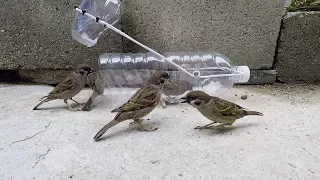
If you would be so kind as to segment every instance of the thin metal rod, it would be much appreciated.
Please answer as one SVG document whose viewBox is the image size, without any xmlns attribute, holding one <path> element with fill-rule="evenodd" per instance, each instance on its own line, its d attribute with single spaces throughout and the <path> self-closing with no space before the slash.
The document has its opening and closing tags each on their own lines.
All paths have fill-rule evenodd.
<svg viewBox="0 0 320 180">
<path fill-rule="evenodd" d="M 101 24 L 108 28 L 125 37 L 131 41 L 135 43 L 141 47 L 158 56 L 164 60 L 190 76 L 196 78 L 207 78 L 212 77 L 231 76 L 238 76 L 244 74 L 240 72 L 237 72 L 241 74 L 234 74 L 218 75 L 200 76 L 194 76 L 194 75 L 175 63 L 168 59 L 164 56 L 152 49 L 144 45 L 138 41 L 134 39 L 120 30 L 108 23 L 104 21 L 97 19 L 98 18 L 92 15 L 87 12 L 85 12 L 77 7 L 75 7 L 75 10 L 80 13 L 96 21 L 97 21 L 97 23 Z"/>
</svg>

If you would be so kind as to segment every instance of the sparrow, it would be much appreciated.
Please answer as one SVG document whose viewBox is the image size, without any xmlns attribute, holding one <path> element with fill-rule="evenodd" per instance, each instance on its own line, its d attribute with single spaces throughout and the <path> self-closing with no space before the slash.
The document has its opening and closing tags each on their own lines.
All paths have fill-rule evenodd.
<svg viewBox="0 0 320 180">
<path fill-rule="evenodd" d="M 192 90 L 192 84 L 186 80 L 174 79 L 173 78 L 169 80 L 171 81 L 166 81 L 164 85 L 163 91 L 163 95 L 160 100 L 162 107 L 165 108 L 166 106 L 166 101 L 171 103 L 175 100 L 176 97 L 182 95 L 188 91 Z M 179 99 L 180 101 L 180 98 Z"/>
<path fill-rule="evenodd" d="M 79 104 L 75 103 L 71 105 L 74 110 L 76 110 L 89 111 L 91 108 L 91 106 L 96 98 L 100 95 L 103 95 L 105 87 L 105 80 L 101 71 L 96 71 L 93 73 L 88 74 L 87 79 L 87 83 L 89 87 L 93 90 L 93 92 L 87 102 Z"/>
<path fill-rule="evenodd" d="M 181 99 L 185 100 L 184 101 L 180 103 L 186 103 L 190 104 L 199 110 L 201 114 L 212 121 L 214 122 L 203 126 L 198 126 L 194 129 L 208 129 L 212 128 L 223 127 L 226 125 L 232 125 L 236 120 L 248 115 L 254 115 L 263 116 L 263 114 L 259 112 L 255 111 L 250 111 L 236 104 L 217 97 L 211 96 L 202 91 L 192 91 L 186 94 L 186 96 L 181 98 Z M 223 123 L 217 126 L 213 126 L 213 124 L 218 123 Z"/>
<path fill-rule="evenodd" d="M 63 99 L 64 101 L 68 106 L 68 110 L 72 110 L 72 106 L 68 105 L 67 101 L 69 99 L 73 101 L 78 104 L 80 104 L 79 103 L 71 98 L 75 96 L 75 95 L 79 93 L 84 87 L 86 83 L 88 74 L 90 74 L 94 72 L 94 71 L 91 66 L 90 66 L 86 64 L 81 64 L 76 67 L 75 71 L 70 74 L 52 90 L 48 95 L 41 98 L 40 100 L 41 102 L 36 105 L 33 109 L 33 110 L 37 110 L 37 109 L 41 104 L 57 99 Z"/>
<path fill-rule="evenodd" d="M 94 140 L 98 140 L 108 129 L 123 121 L 132 119 L 135 121 L 129 124 L 132 125 L 137 123 L 141 126 L 140 130 L 146 131 L 148 132 L 157 130 L 159 128 L 152 128 L 148 129 L 143 126 L 141 117 L 142 118 L 150 113 L 157 105 L 159 103 L 165 81 L 168 81 L 170 78 L 169 74 L 163 71 L 156 71 L 149 79 L 144 87 L 140 88 L 126 103 L 110 112 L 118 112 L 114 119 L 106 125 L 94 136 Z"/>
</svg>

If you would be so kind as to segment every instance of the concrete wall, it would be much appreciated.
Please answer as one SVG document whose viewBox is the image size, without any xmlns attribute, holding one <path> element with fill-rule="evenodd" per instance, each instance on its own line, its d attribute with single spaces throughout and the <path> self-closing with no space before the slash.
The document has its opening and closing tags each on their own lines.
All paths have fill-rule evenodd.
<svg viewBox="0 0 320 180">
<path fill-rule="evenodd" d="M 76 64 L 83 62 L 92 63 L 96 62 L 99 55 L 105 52 L 117 52 L 122 51 L 121 37 L 111 32 L 103 36 L 99 41 L 98 45 L 90 49 L 72 39 L 71 34 L 71 26 L 74 15 L 73 6 L 82 2 L 79 0 L 0 0 L 0 45 L 1 49 L 0 54 L 0 69 L 58 69 L 65 69 L 74 68 Z"/>
<path fill-rule="evenodd" d="M 304 82 L 313 83 L 320 82 L 320 16 L 320 12 L 290 12 L 283 18 L 283 22 L 280 39 L 278 46 L 278 51 L 277 51 L 275 67 L 278 72 L 278 80 L 290 83 L 300 81 Z"/>
<path fill-rule="evenodd" d="M 281 18 L 284 7 L 284 0 L 261 0 L 257 1 L 247 0 L 236 1 L 216 0 L 147 0 L 126 0 L 125 9 L 125 13 L 123 21 L 124 27 L 124 31 L 143 43 L 159 51 L 217 51 L 228 56 L 235 64 L 242 65 L 247 65 L 253 69 L 270 69 L 273 62 L 278 34 L 280 28 Z M 125 40 L 124 47 L 126 51 L 131 51 L 138 52 L 144 50 L 129 41 Z"/>
<path fill-rule="evenodd" d="M 239 1 L 205 0 L 126 0 L 123 23 L 123 30 L 133 37 L 160 52 L 167 51 L 217 51 L 226 55 L 236 64 L 247 65 L 252 69 L 270 69 L 272 65 L 283 7 L 283 0 L 263 0 L 257 1 L 245 0 Z M 63 70 L 73 69 L 76 64 L 84 62 L 93 64 L 97 62 L 98 56 L 107 52 L 133 52 L 144 51 L 126 40 L 122 41 L 122 37 L 110 31 L 101 38 L 96 46 L 88 48 L 72 39 L 71 34 L 71 24 L 74 16 L 73 5 L 79 5 L 82 0 L 0 0 L 0 70 L 18 70 L 22 80 L 46 83 L 57 82 L 56 69 Z M 38 69 L 45 75 L 38 75 Z"/>
</svg>

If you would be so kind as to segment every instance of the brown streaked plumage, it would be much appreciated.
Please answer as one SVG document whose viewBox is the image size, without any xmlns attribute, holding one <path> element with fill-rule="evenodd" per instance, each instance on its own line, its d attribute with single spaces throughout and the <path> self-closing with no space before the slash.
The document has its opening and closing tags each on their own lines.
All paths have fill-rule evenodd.
<svg viewBox="0 0 320 180">
<path fill-rule="evenodd" d="M 162 71 L 157 71 L 151 76 L 145 86 L 137 91 L 127 102 L 118 108 L 111 111 L 112 112 L 118 112 L 114 119 L 106 125 L 94 136 L 94 140 L 98 140 L 107 130 L 117 124 L 126 120 L 133 119 L 134 121 L 132 124 L 138 123 L 141 127 L 141 130 L 148 131 L 153 131 L 158 128 L 154 128 L 146 129 L 141 122 L 143 117 L 147 115 L 156 107 L 159 102 L 162 92 L 164 82 L 170 79 L 170 76 L 166 72 Z"/>
<path fill-rule="evenodd" d="M 83 103 L 79 104 L 75 103 L 71 105 L 74 110 L 78 110 L 87 111 L 91 110 L 92 107 L 91 107 L 94 101 L 98 96 L 103 95 L 105 88 L 105 79 L 103 75 L 102 71 L 99 70 L 92 73 L 87 76 L 87 83 L 88 85 L 93 91 L 89 99 L 88 99 L 86 103 Z"/>
<path fill-rule="evenodd" d="M 81 64 L 79 65 L 78 65 L 75 71 L 70 74 L 52 90 L 48 95 L 41 98 L 40 100 L 41 102 L 36 105 L 33 109 L 33 110 L 37 110 L 37 109 L 41 104 L 57 99 L 63 99 L 66 104 L 68 104 L 67 100 L 69 99 L 77 103 L 76 101 L 72 99 L 72 98 L 82 90 L 86 83 L 86 81 L 87 75 L 93 72 L 93 70 L 90 65 L 85 64 Z M 68 105 L 69 109 L 73 109 L 72 108 Z"/>
<path fill-rule="evenodd" d="M 89 74 L 87 80 L 87 84 L 92 88 L 93 92 L 91 96 L 88 100 L 85 105 L 82 109 L 83 111 L 87 111 L 91 109 L 90 108 L 96 97 L 103 94 L 104 93 L 105 85 L 105 79 L 101 71 L 97 71 L 96 73 Z"/>
<path fill-rule="evenodd" d="M 181 103 L 188 103 L 192 105 L 199 110 L 200 113 L 209 119 L 213 121 L 214 122 L 201 127 L 199 126 L 195 128 L 198 129 L 207 129 L 211 128 L 222 127 L 225 125 L 232 125 L 236 120 L 249 115 L 254 115 L 263 116 L 263 114 L 259 112 L 255 111 L 250 111 L 236 104 L 217 97 L 211 96 L 201 91 L 191 91 L 185 96 L 186 97 L 180 98 L 186 100 Z M 213 126 L 213 123 L 223 123 L 217 126 Z"/>
</svg>

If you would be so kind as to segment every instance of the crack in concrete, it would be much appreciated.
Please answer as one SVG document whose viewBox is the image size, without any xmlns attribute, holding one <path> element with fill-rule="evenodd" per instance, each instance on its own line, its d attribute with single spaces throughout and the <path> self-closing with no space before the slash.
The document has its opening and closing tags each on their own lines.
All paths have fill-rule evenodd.
<svg viewBox="0 0 320 180">
<path fill-rule="evenodd" d="M 51 149 L 48 149 L 47 152 L 39 156 L 37 161 L 35 163 L 33 167 L 31 168 L 34 168 L 41 160 L 45 159 L 46 155 L 48 155 L 48 153 L 49 153 Z"/>
<path fill-rule="evenodd" d="M 305 151 L 311 156 L 318 162 L 319 162 L 319 159 L 311 153 L 310 152 L 305 149 L 307 148 L 301 147 L 304 151 Z"/>
<path fill-rule="evenodd" d="M 35 134 L 31 136 L 28 136 L 24 139 L 12 142 L 10 145 L 11 146 L 13 144 L 24 141 L 34 138 L 36 136 L 41 133 L 46 132 L 46 131 L 50 125 L 51 124 L 49 121 L 48 125 L 45 126 L 45 130 L 43 130 L 39 132 L 38 132 Z"/>
</svg>

